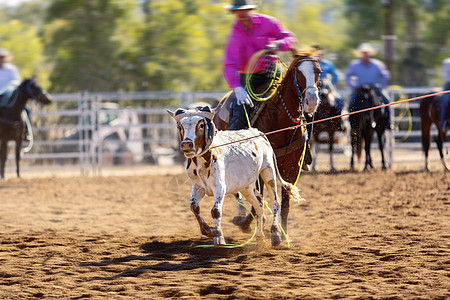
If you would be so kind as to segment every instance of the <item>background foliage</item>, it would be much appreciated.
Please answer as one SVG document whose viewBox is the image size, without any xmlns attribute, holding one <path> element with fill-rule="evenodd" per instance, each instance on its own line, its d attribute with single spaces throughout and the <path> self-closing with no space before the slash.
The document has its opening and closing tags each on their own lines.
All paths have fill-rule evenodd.
<svg viewBox="0 0 450 300">
<path fill-rule="evenodd" d="M 0 5 L 0 47 L 9 49 L 14 55 L 14 62 L 20 69 L 23 77 L 36 75 L 41 84 L 52 92 L 103 91 L 160 90 L 223 90 L 228 89 L 222 75 L 222 60 L 223 50 L 233 18 L 223 6 L 223 1 L 203 0 L 30 0 L 14 6 Z M 383 43 L 382 36 L 385 32 L 386 3 L 393 2 L 390 11 L 394 17 L 393 30 L 396 37 L 394 44 L 393 83 L 406 86 L 429 85 L 442 85 L 442 59 L 449 57 L 450 23 L 450 4 L 444 0 L 324 0 L 320 1 L 304 0 L 261 0 L 260 12 L 275 16 L 288 28 L 296 34 L 299 47 L 308 47 L 314 44 L 321 44 L 326 50 L 326 54 L 343 73 L 347 65 L 354 57 L 353 51 L 359 43 L 369 41 L 379 48 L 378 58 L 383 59 Z M 342 79 L 339 85 L 344 86 Z"/>
</svg>

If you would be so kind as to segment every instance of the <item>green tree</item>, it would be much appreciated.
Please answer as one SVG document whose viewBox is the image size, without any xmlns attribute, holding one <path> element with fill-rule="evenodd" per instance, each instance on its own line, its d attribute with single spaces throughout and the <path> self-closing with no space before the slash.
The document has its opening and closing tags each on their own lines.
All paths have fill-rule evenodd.
<svg viewBox="0 0 450 300">
<path fill-rule="evenodd" d="M 118 62 L 120 43 L 115 37 L 121 19 L 129 17 L 134 12 L 135 2 L 131 0 L 116 1 L 112 0 L 92 0 L 88 1 L 78 0 L 52 0 L 48 11 L 47 24 L 45 28 L 45 33 L 47 49 L 47 53 L 54 66 L 50 78 L 52 85 L 52 90 L 60 92 L 73 92 L 82 90 L 97 91 L 105 91 L 127 89 L 127 83 L 122 80 L 121 73 L 127 71 Z"/>
<path fill-rule="evenodd" d="M 35 76 L 37 80 L 41 83 L 43 87 L 49 86 L 47 81 L 46 81 L 48 73 L 42 66 L 43 64 L 43 45 L 38 33 L 36 26 L 29 25 L 17 20 L 12 20 L 8 22 L 0 24 L 0 39 L 1 43 L 0 47 L 7 49 L 13 54 L 13 63 L 18 67 L 23 78 Z"/>
</svg>

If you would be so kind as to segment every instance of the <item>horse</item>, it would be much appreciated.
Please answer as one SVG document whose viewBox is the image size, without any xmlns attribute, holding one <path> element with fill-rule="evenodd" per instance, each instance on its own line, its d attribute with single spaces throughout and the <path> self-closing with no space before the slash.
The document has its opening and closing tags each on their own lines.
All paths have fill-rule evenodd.
<svg viewBox="0 0 450 300">
<path fill-rule="evenodd" d="M 5 167 L 7 156 L 7 144 L 9 140 L 14 140 L 16 145 L 15 152 L 16 169 L 17 177 L 20 178 L 20 170 L 19 166 L 21 147 L 25 132 L 25 125 L 22 117 L 22 113 L 28 100 L 33 99 L 45 105 L 51 103 L 51 96 L 44 90 L 32 79 L 27 79 L 17 86 L 7 99 L 7 103 L 0 108 L 0 173 L 1 179 L 4 179 Z"/>
<path fill-rule="evenodd" d="M 296 183 L 300 172 L 303 149 L 307 144 L 307 138 L 303 127 L 297 126 L 303 114 L 312 114 L 315 110 L 319 101 L 318 90 L 319 75 L 321 71 L 319 61 L 308 52 L 292 50 L 293 59 L 280 83 L 274 83 L 273 90 L 268 92 L 270 95 L 266 101 L 255 101 L 255 107 L 250 117 L 251 125 L 264 133 L 279 130 L 275 133 L 267 135 L 276 155 L 277 166 L 283 179 L 292 184 Z M 215 110 L 213 120 L 218 130 L 229 130 L 230 110 L 231 104 L 229 98 L 231 91 L 221 99 Z M 282 188 L 281 221 L 282 229 L 287 233 L 287 222 L 290 198 L 288 190 Z M 234 223 L 244 231 L 248 231 L 253 218 L 251 214 L 247 215 Z M 296 126 L 289 130 L 280 130 L 284 128 Z"/>
<path fill-rule="evenodd" d="M 430 146 L 431 139 L 430 132 L 432 124 L 434 123 L 438 130 L 438 134 L 436 139 L 436 143 L 439 151 L 441 161 L 443 165 L 445 171 L 450 171 L 445 161 L 443 150 L 443 144 L 445 140 L 446 135 L 446 131 L 442 130 L 441 123 L 443 122 L 441 114 L 441 103 L 442 95 L 438 95 L 425 98 L 421 100 L 419 109 L 421 124 L 421 135 L 422 149 L 425 155 L 425 170 L 429 172 L 428 163 L 428 154 Z M 450 121 L 450 117 L 447 113 L 447 121 Z"/>
<path fill-rule="evenodd" d="M 335 132 L 339 131 L 341 122 L 340 117 L 326 121 L 318 122 L 313 125 L 312 135 L 314 144 L 315 159 L 313 161 L 313 169 L 315 172 L 316 161 L 319 145 L 321 143 L 327 143 L 329 152 L 330 164 L 330 173 L 336 173 L 333 162 L 333 146 L 335 141 L 334 136 Z M 333 91 L 334 88 L 329 80 L 322 80 L 322 87 L 319 92 L 320 101 L 314 114 L 314 119 L 319 120 L 340 115 L 339 114 L 339 110 L 334 105 L 335 98 Z M 323 132 L 327 133 L 328 140 L 320 140 L 320 134 Z"/>
<path fill-rule="evenodd" d="M 352 150 L 350 166 L 351 170 L 354 170 L 354 155 L 357 154 L 359 160 L 361 156 L 362 146 L 364 143 L 365 155 L 365 161 L 364 172 L 373 167 L 371 155 L 371 144 L 374 131 L 377 133 L 379 148 L 381 155 L 382 169 L 386 171 L 386 167 L 384 153 L 385 140 L 383 135 L 388 123 L 384 110 L 389 108 L 378 108 L 350 115 L 349 118 L 351 129 L 351 146 Z M 371 86 L 365 85 L 356 90 L 357 100 L 354 105 L 350 110 L 352 112 L 381 105 L 382 101 L 376 93 L 375 88 Z"/>
</svg>

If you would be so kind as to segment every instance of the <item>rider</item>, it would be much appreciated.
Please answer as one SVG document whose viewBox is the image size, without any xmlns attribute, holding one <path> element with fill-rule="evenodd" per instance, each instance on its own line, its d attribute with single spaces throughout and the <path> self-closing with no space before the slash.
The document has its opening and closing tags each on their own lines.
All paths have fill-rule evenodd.
<svg viewBox="0 0 450 300">
<path fill-rule="evenodd" d="M 355 53 L 360 59 L 352 61 L 347 68 L 345 75 L 346 82 L 349 87 L 352 88 L 352 93 L 349 105 L 349 112 L 354 105 L 355 105 L 357 94 L 355 90 L 364 85 L 369 85 L 374 88 L 376 93 L 382 100 L 384 104 L 389 104 L 390 102 L 383 92 L 382 89 L 386 88 L 390 78 L 390 73 L 382 61 L 370 57 L 376 53 L 376 51 L 370 43 L 361 43 Z M 387 129 L 391 129 L 390 115 L 390 111 L 389 107 L 386 107 L 385 114 L 388 121 L 387 124 Z"/>
<path fill-rule="evenodd" d="M 248 93 L 250 91 L 244 89 L 247 74 L 245 74 L 248 63 L 254 54 L 262 50 L 269 50 L 274 54 L 278 51 L 288 51 L 293 47 L 296 42 L 294 35 L 280 24 L 278 20 L 270 16 L 259 14 L 254 12 L 258 5 L 250 1 L 244 0 L 234 0 L 232 5 L 227 6 L 228 10 L 235 16 L 235 21 L 233 25 L 226 45 L 223 66 L 223 70 L 224 76 L 229 86 L 234 92 L 231 96 L 233 103 L 233 113 L 230 122 L 230 130 L 234 130 L 243 129 L 249 127 L 246 121 L 245 112 L 249 113 L 253 105 L 253 101 Z M 266 86 L 271 79 L 265 70 L 265 66 L 257 65 L 252 74 L 250 84 L 252 89 L 258 89 L 258 87 Z"/>
<path fill-rule="evenodd" d="M 337 69 L 332 62 L 328 60 L 323 58 L 324 55 L 323 50 L 319 45 L 313 45 L 312 48 L 316 54 L 320 63 L 322 71 L 320 75 L 321 82 L 323 86 L 323 80 L 327 78 L 332 78 L 330 79 L 332 86 L 336 86 L 339 78 L 338 77 Z M 335 107 L 339 115 L 342 114 L 342 110 L 344 106 L 344 100 L 334 89 L 333 94 L 335 98 Z M 344 127 L 341 120 L 340 126 L 340 130 L 344 131 Z"/>
<path fill-rule="evenodd" d="M 7 63 L 11 58 L 11 54 L 5 49 L 0 49 L 0 95 L 8 87 L 13 84 L 14 88 L 20 84 L 20 75 L 17 67 L 11 63 Z"/>
<path fill-rule="evenodd" d="M 449 110 L 450 102 L 450 93 L 447 93 L 442 95 L 442 101 L 441 118 L 442 122 L 441 123 L 441 127 L 444 132 L 449 125 L 446 120 L 448 119 L 447 117 L 450 113 L 450 108 Z M 444 91 L 446 91 L 450 90 L 450 57 L 446 58 L 443 62 L 443 72 L 445 84 L 444 85 Z"/>
<path fill-rule="evenodd" d="M 0 95 L 9 90 L 16 88 L 20 84 L 21 80 L 19 71 L 17 67 L 13 64 L 6 62 L 11 60 L 12 56 L 8 50 L 4 49 L 0 49 Z M 25 110 L 27 114 L 28 120 L 30 116 L 30 109 L 25 105 Z M 27 129 L 25 139 L 28 140 L 30 139 Z"/>
</svg>

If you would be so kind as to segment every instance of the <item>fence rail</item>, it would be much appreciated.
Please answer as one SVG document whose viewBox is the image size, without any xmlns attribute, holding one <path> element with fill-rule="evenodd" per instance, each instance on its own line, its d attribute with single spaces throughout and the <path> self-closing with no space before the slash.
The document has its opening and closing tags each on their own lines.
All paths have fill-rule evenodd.
<svg viewBox="0 0 450 300">
<path fill-rule="evenodd" d="M 31 120 L 33 131 L 33 146 L 30 152 L 22 154 L 22 171 L 48 169 L 70 169 L 79 170 L 81 175 L 99 174 L 104 166 L 133 166 L 157 164 L 164 158 L 176 159 L 178 155 L 178 134 L 171 118 L 165 110 L 188 106 L 198 102 L 212 102 L 221 98 L 227 92 L 223 91 L 207 92 L 189 92 L 155 91 L 153 92 L 109 93 L 92 93 L 86 92 L 66 94 L 53 94 L 53 103 L 45 107 L 39 107 L 31 103 Z M 415 149 L 420 150 L 420 131 L 419 102 L 412 102 L 392 107 L 395 124 L 393 139 L 395 148 Z M 397 89 L 389 89 L 390 100 L 396 100 L 414 97 L 433 92 L 435 88 L 423 87 Z M 14 144 L 10 142 L 6 169 L 9 173 L 15 170 L 15 165 L 13 152 Z M 349 98 L 350 90 L 339 90 L 345 99 Z M 437 133 L 435 127 L 432 131 L 433 138 Z"/>
</svg>

